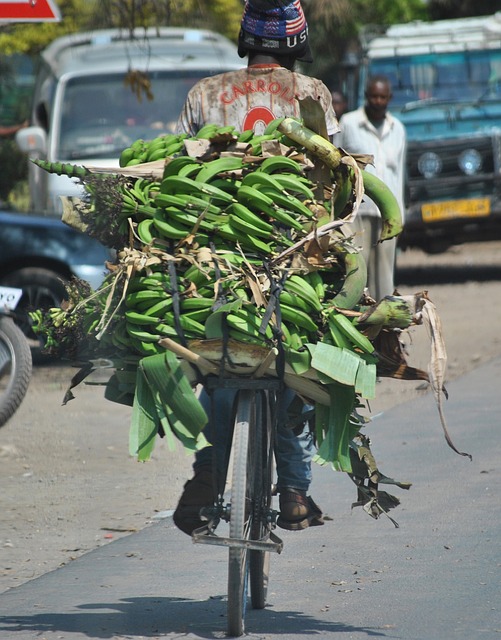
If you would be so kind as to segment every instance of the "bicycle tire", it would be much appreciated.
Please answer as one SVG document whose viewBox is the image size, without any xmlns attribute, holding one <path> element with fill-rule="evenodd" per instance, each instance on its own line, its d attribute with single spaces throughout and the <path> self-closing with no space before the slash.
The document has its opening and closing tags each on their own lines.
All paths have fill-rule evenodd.
<svg viewBox="0 0 501 640">
<path fill-rule="evenodd" d="M 256 441 L 255 468 L 262 471 L 255 474 L 254 494 L 254 515 L 252 523 L 251 538 L 255 540 L 268 540 L 270 531 L 270 524 L 264 519 L 269 513 L 271 508 L 272 492 L 273 449 L 272 434 L 272 426 L 268 396 L 267 394 L 256 394 Z M 263 551 L 251 550 L 249 557 L 249 569 L 251 604 L 254 609 L 262 609 L 266 606 L 271 555 L 269 551 Z"/>
<path fill-rule="evenodd" d="M 25 335 L 9 317 L 0 317 L 0 427 L 4 425 L 12 416 L 21 404 L 26 394 L 32 374 L 32 361 L 30 348 Z"/>
<path fill-rule="evenodd" d="M 238 394 L 232 446 L 233 458 L 231 489 L 231 499 L 229 531 L 230 538 L 241 539 L 249 539 L 253 514 L 253 509 L 248 507 L 254 485 L 254 456 L 256 451 L 255 428 L 255 392 L 247 389 L 241 389 Z M 228 636 L 239 637 L 244 633 L 248 585 L 248 552 L 246 548 L 229 546 L 228 578 Z"/>
</svg>

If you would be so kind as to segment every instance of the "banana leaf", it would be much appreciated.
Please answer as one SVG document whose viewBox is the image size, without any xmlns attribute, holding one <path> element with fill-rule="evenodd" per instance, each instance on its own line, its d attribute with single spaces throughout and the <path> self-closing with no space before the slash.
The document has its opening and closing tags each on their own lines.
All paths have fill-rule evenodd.
<svg viewBox="0 0 501 640">
<path fill-rule="evenodd" d="M 139 460 L 147 460 L 151 455 L 155 438 L 161 425 L 172 449 L 173 443 L 172 434 L 182 443 L 189 453 L 208 446 L 202 431 L 208 420 L 207 416 L 183 371 L 181 364 L 173 353 L 167 351 L 163 353 L 146 357 L 139 362 L 129 439 L 131 455 L 137 455 Z"/>
<path fill-rule="evenodd" d="M 307 350 L 299 351 L 291 349 L 286 350 L 286 359 L 287 363 L 291 366 L 295 374 L 300 376 L 310 370 L 311 366 L 311 358 L 310 354 Z"/>
<path fill-rule="evenodd" d="M 357 430 L 352 426 L 350 418 L 354 409 L 356 401 L 356 395 L 354 387 L 335 383 L 331 383 L 328 388 L 331 401 L 329 407 L 316 406 L 316 434 L 318 450 L 313 460 L 320 465 L 331 464 L 335 470 L 351 473 L 352 469 L 350 454 L 350 442 Z"/>
<path fill-rule="evenodd" d="M 150 388 L 147 383 L 143 370 L 140 366 L 137 372 L 136 389 L 134 397 L 131 424 L 129 432 L 129 450 L 130 454 L 137 457 L 139 461 L 144 461 L 149 459 L 154 446 L 156 436 L 158 432 L 158 419 L 155 402 Z"/>
<path fill-rule="evenodd" d="M 316 370 L 320 381 L 326 383 L 336 381 L 342 384 L 354 387 L 356 382 L 357 374 L 361 360 L 357 354 L 350 350 L 319 342 L 319 343 L 306 345 L 312 356 L 311 363 L 311 367 Z"/>
<path fill-rule="evenodd" d="M 355 391 L 360 394 L 361 397 L 368 399 L 374 399 L 376 396 L 376 383 L 377 377 L 376 364 L 368 363 L 360 357 L 359 369 L 358 367 L 355 383 Z"/>
</svg>

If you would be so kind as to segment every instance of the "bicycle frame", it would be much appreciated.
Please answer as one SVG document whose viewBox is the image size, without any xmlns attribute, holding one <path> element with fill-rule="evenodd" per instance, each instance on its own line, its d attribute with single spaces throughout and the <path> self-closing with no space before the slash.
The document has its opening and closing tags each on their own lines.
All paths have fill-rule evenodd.
<svg viewBox="0 0 501 640">
<path fill-rule="evenodd" d="M 265 518 L 270 524 L 269 536 L 272 542 L 267 542 L 259 540 L 239 539 L 220 536 L 214 533 L 220 519 L 229 521 L 229 509 L 216 505 L 212 508 L 203 510 L 203 515 L 208 518 L 207 524 L 193 532 L 192 538 L 195 543 L 237 547 L 261 551 L 270 551 L 280 553 L 283 548 L 283 541 L 275 535 L 271 529 L 276 519 L 276 512 L 272 512 Z M 281 386 L 280 381 L 266 378 L 255 379 L 247 378 L 208 378 L 207 385 L 208 389 L 219 389 L 224 388 L 240 390 L 261 391 L 278 391 Z M 252 428 L 251 422 L 248 429 Z"/>
</svg>

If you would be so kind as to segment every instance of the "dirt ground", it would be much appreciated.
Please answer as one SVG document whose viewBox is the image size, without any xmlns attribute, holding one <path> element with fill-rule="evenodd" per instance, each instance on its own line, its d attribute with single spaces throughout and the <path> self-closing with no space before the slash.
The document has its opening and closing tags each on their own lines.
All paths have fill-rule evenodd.
<svg viewBox="0 0 501 640">
<path fill-rule="evenodd" d="M 69 366 L 36 366 L 26 399 L 16 414 L 0 431 L 0 593 L 48 572 L 97 547 L 142 528 L 173 509 L 186 479 L 190 476 L 191 458 L 180 449 L 168 451 L 164 441 L 158 441 L 151 462 L 139 464 L 128 453 L 128 433 L 130 409 L 105 401 L 101 386 L 79 386 L 75 392 L 76 398 L 64 407 L 61 403 L 73 371 Z M 397 285 L 401 294 L 427 290 L 441 317 L 448 354 L 448 380 L 460 376 L 501 353 L 500 319 L 501 315 L 501 242 L 457 246 L 442 254 L 430 256 L 416 250 L 400 253 L 397 263 Z M 374 415 L 428 391 L 422 383 L 383 379 L 378 385 L 377 398 L 370 404 Z M 410 334 L 409 363 L 426 369 L 429 353 L 429 343 L 425 327 L 414 327 Z M 453 425 L 448 425 L 453 438 Z"/>
</svg>

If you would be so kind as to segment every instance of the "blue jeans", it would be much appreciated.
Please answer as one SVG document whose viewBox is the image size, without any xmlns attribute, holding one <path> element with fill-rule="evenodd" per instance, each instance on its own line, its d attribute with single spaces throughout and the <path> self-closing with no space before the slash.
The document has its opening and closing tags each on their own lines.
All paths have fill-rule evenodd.
<svg viewBox="0 0 501 640">
<path fill-rule="evenodd" d="M 275 456 L 277 472 L 277 486 L 279 491 L 289 487 L 307 491 L 312 480 L 311 463 L 315 450 L 313 438 L 307 422 L 298 436 L 290 429 L 285 427 L 285 420 L 279 420 L 279 425 L 277 430 L 275 448 Z M 214 455 L 219 476 L 223 478 L 228 462 L 229 453 L 228 448 L 229 434 L 232 427 L 231 419 L 236 390 L 230 389 L 220 389 L 212 392 L 213 406 L 211 406 L 211 398 L 204 389 L 200 396 L 200 400 L 210 420 L 203 431 L 207 439 L 213 446 L 204 448 L 196 453 L 195 458 L 194 469 L 202 465 L 212 464 Z M 295 396 L 292 390 L 287 389 L 285 393 L 285 409 L 289 406 Z M 303 411 L 308 410 L 312 407 L 305 405 Z"/>
</svg>

